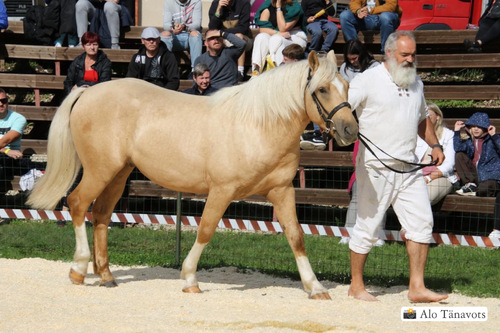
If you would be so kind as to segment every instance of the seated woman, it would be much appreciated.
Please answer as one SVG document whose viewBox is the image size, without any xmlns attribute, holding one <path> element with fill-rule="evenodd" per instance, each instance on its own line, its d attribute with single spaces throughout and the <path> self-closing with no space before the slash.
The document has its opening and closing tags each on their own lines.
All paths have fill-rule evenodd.
<svg viewBox="0 0 500 333">
<path fill-rule="evenodd" d="M 111 80 L 111 62 L 103 51 L 99 49 L 100 38 L 96 33 L 90 32 L 85 32 L 81 39 L 82 46 L 85 52 L 78 56 L 70 65 L 64 84 L 65 93 L 68 94 L 77 87 L 84 86 L 91 86 L 101 82 L 103 82 Z"/>
<path fill-rule="evenodd" d="M 357 39 L 352 39 L 347 42 L 344 48 L 344 61 L 341 66 L 339 71 L 343 78 L 348 82 L 349 82 L 358 74 L 363 72 L 367 69 L 377 66 L 380 64 L 367 49 L 365 45 L 361 41 Z"/>
<path fill-rule="evenodd" d="M 255 37 L 252 55 L 252 69 L 255 76 L 262 71 L 268 54 L 276 67 L 283 62 L 282 50 L 287 46 L 294 43 L 299 45 L 305 49 L 307 42 L 307 31 L 304 22 L 304 14 L 301 5 L 295 0 L 265 0 L 255 14 L 255 22 L 260 27 L 259 34 Z"/>
<path fill-rule="evenodd" d="M 474 41 L 471 41 L 467 39 L 464 40 L 464 44 L 466 48 L 468 53 L 478 53 L 482 52 L 482 46 L 495 40 L 500 37 L 500 16 L 498 16 L 497 11 L 492 11 L 493 6 L 497 2 L 496 6 L 500 6 L 500 2 L 497 0 L 489 0 L 486 9 L 480 19 L 479 24 L 479 28 L 476 34 Z"/>
<path fill-rule="evenodd" d="M 453 140 L 454 132 L 443 125 L 443 114 L 439 107 L 433 103 L 428 103 L 428 111 L 429 117 L 434 126 L 435 133 L 440 145 L 442 145 L 445 158 L 443 165 L 437 166 L 424 167 L 423 172 L 424 178 L 426 182 L 430 201 L 432 206 L 437 203 L 453 190 L 459 189 L 459 183 L 454 171 L 455 161 L 455 152 L 453 144 Z M 415 152 L 421 163 L 428 163 L 432 160 L 430 156 L 432 149 L 424 140 L 418 137 L 417 142 L 417 147 Z"/>
</svg>

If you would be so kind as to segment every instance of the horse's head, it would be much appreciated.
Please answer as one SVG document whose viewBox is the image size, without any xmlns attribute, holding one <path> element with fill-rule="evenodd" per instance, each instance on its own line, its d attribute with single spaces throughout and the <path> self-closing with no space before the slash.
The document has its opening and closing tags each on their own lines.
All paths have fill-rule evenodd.
<svg viewBox="0 0 500 333">
<path fill-rule="evenodd" d="M 311 121 L 317 124 L 330 135 L 341 145 L 349 145 L 357 140 L 358 126 L 347 99 L 348 84 L 341 76 L 338 72 L 335 55 L 332 50 L 327 54 L 326 59 L 320 59 L 313 50 L 308 56 L 309 68 L 308 82 L 305 93 L 306 111 Z"/>
</svg>

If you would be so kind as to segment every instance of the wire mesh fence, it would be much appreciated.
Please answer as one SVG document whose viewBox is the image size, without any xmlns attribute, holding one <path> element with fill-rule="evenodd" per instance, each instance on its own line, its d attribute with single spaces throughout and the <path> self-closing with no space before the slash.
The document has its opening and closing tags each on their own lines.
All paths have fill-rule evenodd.
<svg viewBox="0 0 500 333">
<path fill-rule="evenodd" d="M 217 266 L 234 266 L 242 268 L 268 267 L 267 271 L 271 273 L 280 273 L 298 278 L 296 263 L 283 232 L 271 233 L 261 231 L 254 233 L 255 237 L 246 237 L 240 241 L 252 243 L 232 248 L 228 251 L 224 238 L 216 234 L 205 250 L 200 260 L 199 268 L 207 268 Z M 306 235 L 306 249 L 313 268 L 319 278 L 329 279 L 346 283 L 350 281 L 349 246 L 339 244 L 339 237 L 316 235 Z M 373 248 L 365 269 L 365 277 L 367 281 L 380 281 L 386 285 L 407 283 L 409 271 L 406 250 L 403 243 L 387 241 L 384 246 Z M 489 213 L 481 213 L 481 207 L 476 207 L 475 212 L 439 211 L 439 204 L 433 208 L 435 221 L 434 233 L 446 234 L 487 236 L 493 227 L 493 215 Z M 457 278 L 457 270 L 466 270 L 472 261 L 477 261 L 477 251 L 490 251 L 493 249 L 469 248 L 475 255 L 461 255 L 459 260 L 455 263 L 455 257 L 460 249 L 450 246 L 449 251 L 433 251 L 434 245 L 430 249 L 426 274 L 430 275 L 435 286 L 449 286 L 450 281 Z M 24 202 L 30 190 L 22 190 L 19 182 L 28 171 L 34 168 L 43 168 L 43 164 L 31 161 L 28 155 L 23 160 L 13 165 L 4 164 L 3 170 L 9 169 L 2 188 L 0 208 L 9 209 L 28 209 Z M 125 189 L 123 196 L 115 208 L 115 212 L 138 214 L 150 214 L 177 215 L 177 197 L 157 197 L 149 196 L 133 197 L 128 195 L 129 189 Z M 310 226 L 344 227 L 347 207 L 304 204 L 296 204 L 299 223 Z M 323 168 L 305 168 L 306 187 L 347 189 L 350 174 L 354 171 L 352 167 L 325 167 Z M 223 218 L 230 219 L 265 221 L 273 221 L 275 218 L 272 205 L 264 202 L 234 201 L 226 210 Z M 180 209 L 183 216 L 201 217 L 205 202 L 201 199 L 182 199 Z M 184 229 L 180 256 L 183 261 L 193 243 L 195 236 L 193 229 Z M 397 231 L 401 228 L 394 212 L 390 209 L 387 213 L 387 221 L 385 227 L 386 231 Z M 168 243 L 157 251 L 168 253 L 175 250 L 170 236 Z M 146 179 L 140 172 L 134 171 L 130 177 L 129 186 L 132 181 Z M 439 264 L 445 261 L 453 263 L 456 270 L 444 270 Z M 273 256 L 259 256 L 261 248 L 272 249 Z M 240 237 L 242 230 L 237 230 L 232 232 L 230 237 Z M 296 187 L 300 186 L 299 173 L 293 182 Z M 494 263 L 485 260 L 484 266 L 498 265 L 498 260 Z M 249 247 L 255 248 L 252 252 L 244 251 Z M 115 254 L 110 250 L 111 259 Z M 59 203 L 57 210 L 62 209 Z M 167 266 L 171 263 L 160 263 Z"/>
</svg>

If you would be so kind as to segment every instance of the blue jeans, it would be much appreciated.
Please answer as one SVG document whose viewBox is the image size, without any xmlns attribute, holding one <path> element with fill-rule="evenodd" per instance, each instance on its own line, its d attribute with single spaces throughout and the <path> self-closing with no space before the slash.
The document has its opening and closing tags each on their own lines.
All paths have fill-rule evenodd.
<svg viewBox="0 0 500 333">
<path fill-rule="evenodd" d="M 379 30 L 381 35 L 381 50 L 384 54 L 385 43 L 389 35 L 397 29 L 400 23 L 398 14 L 393 12 L 384 12 L 378 15 L 369 15 L 363 19 L 360 19 L 349 10 L 344 10 L 340 15 L 340 22 L 344 36 L 345 41 L 353 39 L 358 39 L 358 30 Z"/>
<path fill-rule="evenodd" d="M 337 37 L 338 33 L 338 29 L 336 24 L 326 19 L 322 19 L 311 23 L 307 25 L 307 29 L 311 36 L 309 47 L 309 51 L 315 50 L 316 51 L 323 51 L 328 52 L 331 48 L 333 43 Z M 323 31 L 327 32 L 324 40 L 322 46 L 321 43 L 323 36 Z"/>
<path fill-rule="evenodd" d="M 201 32 L 198 33 L 198 36 L 190 36 L 190 32 L 182 32 L 177 35 L 173 34 L 169 37 L 162 37 L 161 40 L 166 44 L 168 49 L 172 52 L 181 51 L 189 51 L 190 55 L 191 63 L 191 67 L 193 68 L 197 57 L 201 56 L 203 41 Z"/>
</svg>

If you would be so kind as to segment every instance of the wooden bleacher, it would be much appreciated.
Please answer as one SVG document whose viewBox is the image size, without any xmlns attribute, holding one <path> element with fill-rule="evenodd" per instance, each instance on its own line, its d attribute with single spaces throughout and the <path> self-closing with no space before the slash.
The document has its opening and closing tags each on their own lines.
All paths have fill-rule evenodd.
<svg viewBox="0 0 500 333">
<path fill-rule="evenodd" d="M 47 90 L 62 92 L 65 75 L 61 72 L 62 64 L 73 60 L 83 50 L 72 48 L 57 48 L 49 46 L 26 45 L 15 42 L 23 35 L 22 22 L 14 20 L 3 34 L 7 43 L 0 46 L 0 60 L 20 59 L 39 60 L 53 62 L 53 74 L 43 74 L 0 73 L 0 86 L 9 88 L 28 89 L 35 91 L 35 105 L 10 105 L 12 109 L 26 116 L 29 121 L 51 121 L 57 107 L 41 105 L 40 92 Z M 500 53 L 464 54 L 462 43 L 465 38 L 472 39 L 476 32 L 467 30 L 457 31 L 414 31 L 420 51 L 417 58 L 419 68 L 433 70 L 463 68 L 500 68 Z M 305 187 L 304 170 L 308 168 L 326 168 L 337 167 L 352 168 L 352 152 L 338 151 L 301 151 L 299 172 L 300 184 L 296 189 L 296 203 L 303 204 L 346 207 L 351 198 L 345 189 L 322 189 Z M 499 98 L 500 85 L 468 84 L 426 84 L 424 88 L 427 99 L 494 100 Z M 494 198 L 463 197 L 451 193 L 438 205 L 441 211 L 456 211 L 493 214 Z M 154 197 L 176 197 L 176 193 L 161 187 L 147 180 L 133 180 L 130 185 L 129 196 Z M 124 48 L 120 50 L 103 49 L 113 63 L 128 63 L 132 56 L 136 52 L 136 48 Z M 123 41 L 125 47 L 138 46 L 143 27 L 133 27 L 125 35 Z M 29 148 L 39 154 L 46 153 L 46 141 L 42 139 L 23 139 L 23 149 Z M 380 43 L 380 34 L 371 32 L 363 32 L 358 35 L 362 41 L 372 46 Z M 338 64 L 344 59 L 339 51 L 345 42 L 341 31 L 335 44 Z M 185 199 L 203 199 L 204 195 L 182 193 Z M 257 195 L 244 199 L 250 202 L 264 202 L 265 198 Z M 452 128 L 455 121 L 462 118 L 445 118 L 448 127 Z M 181 80 L 181 90 L 191 86 L 191 81 Z M 500 128 L 500 118 L 491 118 L 492 124 Z M 179 64 L 186 64 L 186 57 L 180 56 Z M 376 54 L 380 61 L 383 55 Z"/>
</svg>

